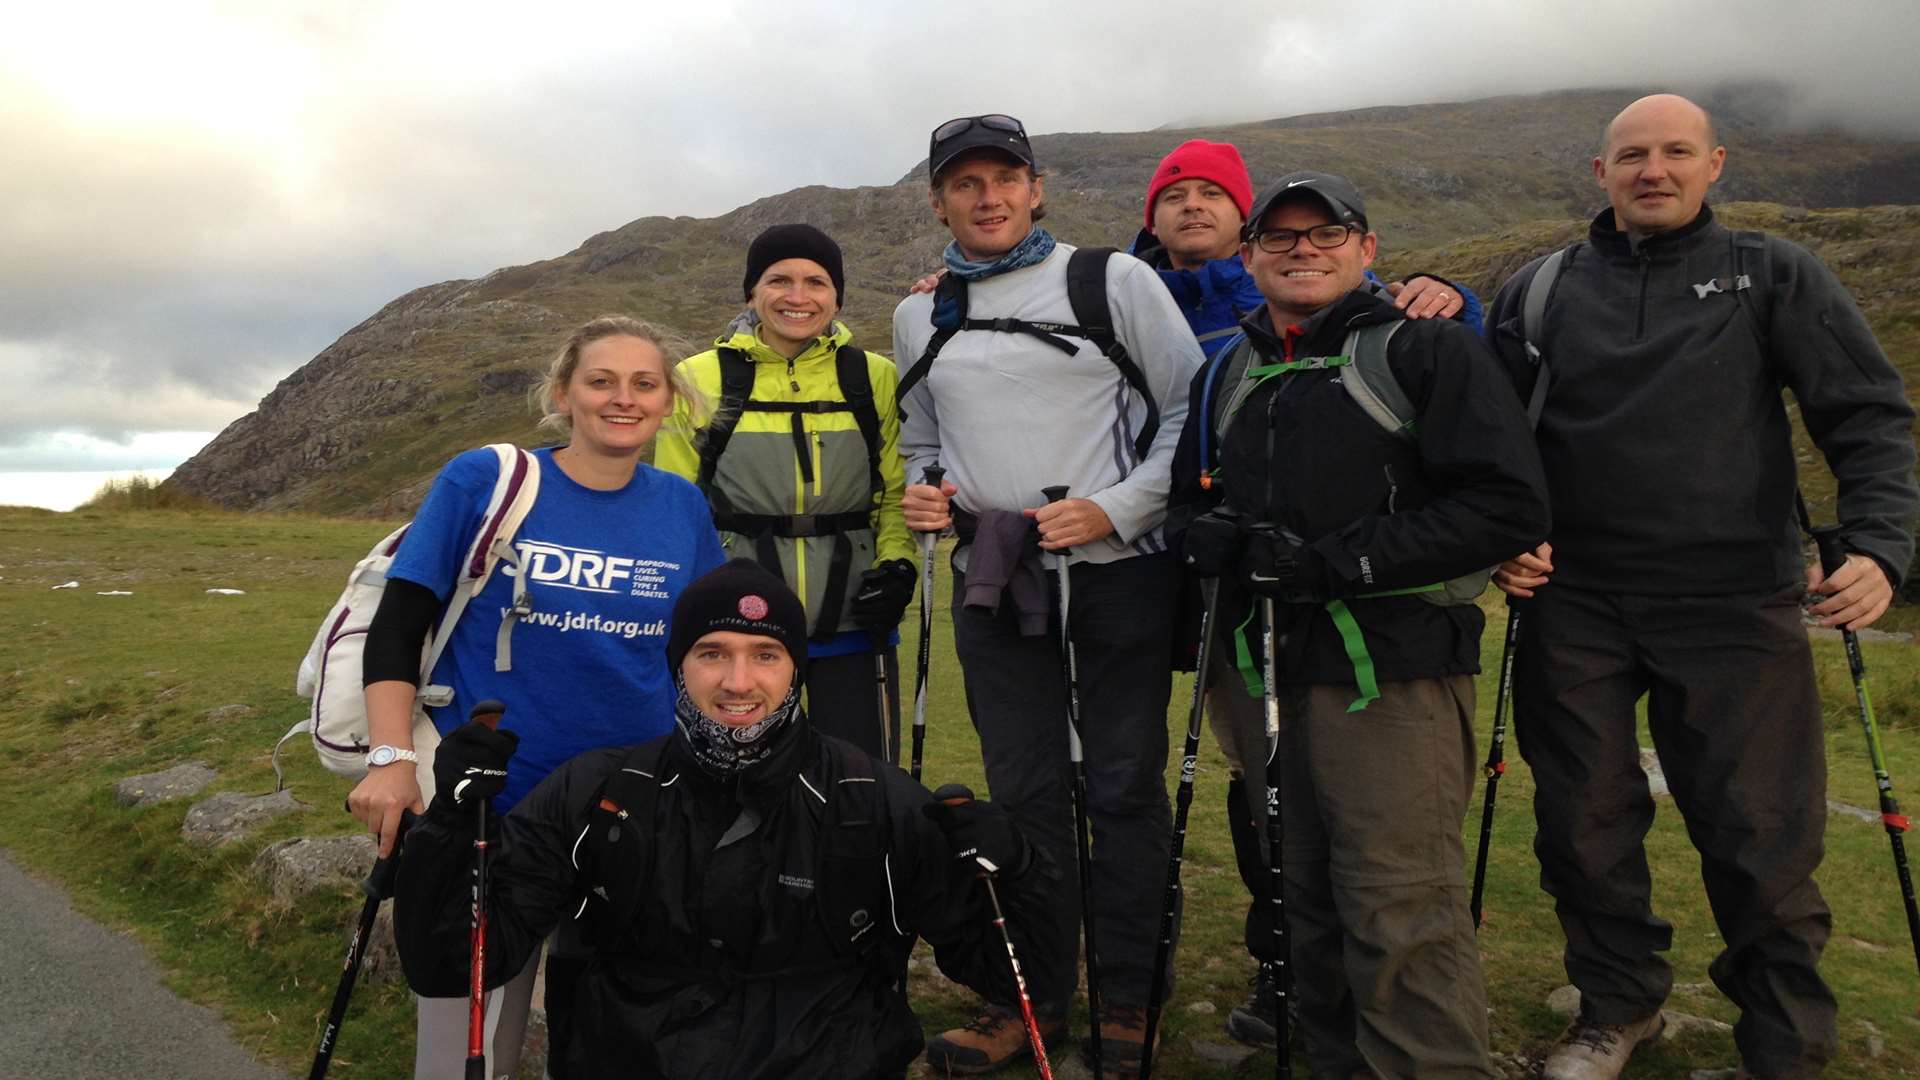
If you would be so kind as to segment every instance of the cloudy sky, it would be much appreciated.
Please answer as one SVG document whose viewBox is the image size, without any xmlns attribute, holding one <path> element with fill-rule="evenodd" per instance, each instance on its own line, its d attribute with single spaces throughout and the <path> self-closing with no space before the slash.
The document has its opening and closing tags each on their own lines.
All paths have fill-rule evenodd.
<svg viewBox="0 0 1920 1080">
<path fill-rule="evenodd" d="M 530 4 L 336 1 L 0 3 L 0 433 L 0 503 L 27 500 L 22 474 L 172 466 L 253 405 L 276 382 L 389 299 L 415 286 L 553 256 L 595 233 L 647 214 L 709 215 L 803 184 L 890 184 L 923 155 L 926 129 L 949 116 L 996 110 L 1022 116 L 1032 132 L 1122 130 L 1581 86 L 1766 77 L 1801 86 L 1809 114 L 1869 127 L 1920 126 L 1920 17 L 1910 0 L 1865 0 L 1836 6 L 1756 0 L 1644 6 L 1502 0 L 1377 5 L 1231 0 L 1200 6 L 1125 0 L 908 5 L 881 0 L 803 5 L 726 0 Z"/>
</svg>

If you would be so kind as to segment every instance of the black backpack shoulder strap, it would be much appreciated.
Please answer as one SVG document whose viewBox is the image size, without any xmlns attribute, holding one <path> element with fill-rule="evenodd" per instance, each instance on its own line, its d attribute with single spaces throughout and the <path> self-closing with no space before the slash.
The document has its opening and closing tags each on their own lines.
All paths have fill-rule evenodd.
<svg viewBox="0 0 1920 1080">
<path fill-rule="evenodd" d="M 1750 314 L 1760 341 L 1765 345 L 1770 338 L 1771 296 L 1772 279 L 1771 250 L 1766 233 L 1755 230 L 1730 230 L 1732 269 L 1731 290 L 1744 309 Z"/>
<path fill-rule="evenodd" d="M 698 439 L 699 463 L 696 484 L 703 492 L 711 492 L 719 461 L 740 419 L 752 390 L 755 375 L 752 361 L 740 350 L 727 347 L 717 349 L 721 384 L 720 396 L 708 425 L 702 431 Z"/>
<path fill-rule="evenodd" d="M 878 941 L 901 933 L 888 871 L 893 824 L 884 782 L 870 756 L 837 738 L 821 738 L 833 760 L 832 777 L 816 777 L 815 784 L 830 784 L 832 790 L 823 793 L 825 805 L 816 873 L 822 922 L 837 951 L 854 955 L 863 954 Z"/>
<path fill-rule="evenodd" d="M 921 354 L 902 376 L 896 390 L 896 412 L 903 421 L 907 416 L 904 405 L 909 392 L 926 377 L 933 362 L 943 347 L 962 327 L 968 318 L 968 282 L 951 271 L 942 274 L 932 295 L 933 301 L 930 312 L 934 332 Z"/>
<path fill-rule="evenodd" d="M 588 834 L 579 841 L 588 849 L 586 863 L 576 862 L 576 868 L 593 867 L 599 880 L 589 882 L 589 889 L 609 906 L 606 926 L 616 930 L 629 926 L 639 910 L 641 888 L 651 875 L 656 798 L 664 780 L 659 774 L 668 738 L 658 738 L 631 748 L 605 783 L 590 815 Z"/>
<path fill-rule="evenodd" d="M 847 402 L 867 447 L 870 472 L 870 490 L 876 495 L 885 492 L 885 482 L 881 472 L 881 453 L 882 443 L 881 426 L 876 406 L 866 352 L 850 343 L 839 347 L 836 354 L 836 375 L 840 391 Z"/>
<path fill-rule="evenodd" d="M 1071 309 L 1082 334 L 1098 348 L 1115 365 L 1130 388 L 1143 399 L 1147 412 L 1146 421 L 1133 443 L 1137 458 L 1145 459 L 1160 426 L 1160 410 L 1143 373 L 1117 338 L 1108 295 L 1106 274 L 1108 261 L 1118 250 L 1110 247 L 1076 248 L 1070 256 L 1067 272 L 1067 292 Z"/>
</svg>

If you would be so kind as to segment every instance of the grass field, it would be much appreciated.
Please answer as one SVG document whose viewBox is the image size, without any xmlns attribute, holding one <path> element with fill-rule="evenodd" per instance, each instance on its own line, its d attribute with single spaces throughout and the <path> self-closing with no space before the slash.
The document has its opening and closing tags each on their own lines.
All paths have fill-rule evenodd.
<svg viewBox="0 0 1920 1080">
<path fill-rule="evenodd" d="M 272 907 L 247 868 L 258 848 L 283 837 L 353 831 L 339 805 L 347 786 L 298 749 L 289 783 L 307 809 L 217 853 L 186 847 L 178 837 L 187 802 L 124 811 L 111 800 L 113 781 L 197 757 L 221 772 L 213 791 L 267 792 L 274 782 L 267 758 L 274 739 L 305 711 L 291 689 L 297 661 L 350 566 L 389 525 L 361 520 L 89 510 L 63 514 L 0 507 L 0 844 L 27 867 L 64 885 L 82 910 L 139 934 L 184 994 L 223 1010 L 242 1042 L 263 1058 L 302 1072 L 330 998 L 356 893 L 347 890 L 289 911 Z M 1920 994 L 1883 831 L 1844 815 L 1831 815 L 1822 885 L 1835 911 L 1835 932 L 1822 969 L 1841 999 L 1841 1054 L 1827 1076 L 1881 1078 L 1920 1075 Z M 1171 1077 L 1265 1076 L 1274 1071 L 1271 1053 L 1229 1067 L 1206 1060 L 1195 1048 L 1226 1042 L 1219 1024 L 1245 992 L 1250 963 L 1238 942 L 1244 902 L 1222 819 L 1224 764 L 1209 736 L 1203 739 L 1186 865 L 1187 919 L 1160 1075 Z M 1530 775 L 1515 759 L 1502 784 L 1482 936 L 1496 1052 L 1536 1057 L 1562 1026 L 1544 1000 L 1562 981 L 1559 933 L 1530 856 Z M 1704 974 L 1719 944 L 1698 883 L 1697 863 L 1670 802 L 1664 799 L 1649 847 L 1656 868 L 1656 908 L 1674 923 L 1675 1009 L 1730 1022 L 1734 1015 Z M 340 1077 L 404 1077 L 411 1061 L 411 1010 L 404 988 L 389 977 L 359 989 L 333 1070 Z M 1867 654 L 1894 780 L 1920 801 L 1920 662 L 1912 646 L 1873 643 Z M 927 778 L 985 787 L 943 620 L 937 620 Z M 1858 806 L 1875 805 L 1848 676 L 1836 642 L 1815 643 L 1827 713 L 1831 796 Z M 1669 1078 L 1737 1064 L 1729 1034 L 1704 1032 L 1674 1038 L 1635 1060 L 1630 1076 Z M 915 976 L 914 999 L 930 1032 L 963 1018 L 968 1000 L 936 976 Z M 1192 682 L 1177 679 L 1169 722 L 1173 783 Z M 1493 707 L 1491 680 L 1482 680 L 1482 745 Z M 1489 668 L 1500 643 L 1497 613 L 1486 635 Z M 901 655 L 912 661 L 916 621 L 910 613 Z M 209 720 L 208 711 L 238 703 L 251 712 Z M 208 594 L 210 588 L 243 589 L 241 596 Z"/>
</svg>

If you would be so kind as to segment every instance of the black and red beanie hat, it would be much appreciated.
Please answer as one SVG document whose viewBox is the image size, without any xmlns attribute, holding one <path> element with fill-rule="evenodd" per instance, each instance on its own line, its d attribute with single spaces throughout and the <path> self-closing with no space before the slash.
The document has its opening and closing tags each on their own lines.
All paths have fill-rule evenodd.
<svg viewBox="0 0 1920 1080">
<path fill-rule="evenodd" d="M 700 638 L 717 630 L 762 635 L 779 640 L 795 663 L 797 674 L 804 669 L 807 653 L 807 621 L 803 604 L 781 579 L 751 559 L 735 558 L 694 581 L 677 599 L 671 616 L 667 652 L 670 673 L 677 679 L 684 657 Z"/>
</svg>

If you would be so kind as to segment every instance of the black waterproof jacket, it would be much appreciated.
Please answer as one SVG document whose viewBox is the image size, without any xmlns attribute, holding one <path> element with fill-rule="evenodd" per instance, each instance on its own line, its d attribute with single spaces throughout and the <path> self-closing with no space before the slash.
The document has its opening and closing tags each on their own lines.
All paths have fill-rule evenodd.
<svg viewBox="0 0 1920 1080">
<path fill-rule="evenodd" d="M 568 1075 L 591 1078 L 857 1078 L 899 1076 L 924 1043 L 905 996 L 905 962 L 915 934 L 931 942 L 944 974 L 998 1000 L 1014 999 L 1014 983 L 981 886 L 921 809 L 931 796 L 897 768 L 874 763 L 867 782 L 883 784 L 887 820 L 841 820 L 828 835 L 824 796 L 847 778 L 827 740 L 800 719 L 775 753 L 735 782 L 716 781 L 693 763 L 678 732 L 665 738 L 652 823 L 595 810 L 631 748 L 584 753 L 549 776 L 502 821 L 490 870 L 487 972 L 492 986 L 517 973 L 560 920 L 577 916 L 592 956 L 576 990 Z M 438 799 L 407 838 L 396 893 L 396 935 L 408 982 L 422 995 L 461 996 L 467 988 L 472 819 Z M 999 893 L 1014 924 L 1050 899 L 1053 876 L 1037 854 L 1023 875 L 1002 874 Z M 862 874 L 874 875 L 847 925 L 829 928 L 824 892 Z M 631 855 L 640 829 L 650 829 L 651 867 L 638 882 Z M 623 919 L 615 916 L 624 898 L 634 905 Z"/>
<path fill-rule="evenodd" d="M 1192 385 L 1189 410 L 1175 458 L 1168 535 L 1177 552 L 1187 526 L 1223 498 L 1248 519 L 1282 524 L 1303 538 L 1310 554 L 1301 567 L 1348 601 L 1381 682 L 1477 673 L 1484 617 L 1474 604 L 1441 607 L 1414 595 L 1359 599 L 1360 594 L 1428 585 L 1490 566 L 1538 543 L 1550 530 L 1544 482 L 1520 401 L 1483 341 L 1471 329 L 1451 320 L 1408 320 L 1389 341 L 1388 363 L 1416 409 L 1416 437 L 1410 441 L 1390 433 L 1358 407 L 1340 383 L 1345 368 L 1298 372 L 1266 380 L 1233 416 L 1222 441 L 1207 430 L 1208 462 L 1201 458 L 1201 431 L 1226 395 L 1224 354 L 1199 372 Z M 1264 363 L 1338 354 L 1351 328 L 1403 318 L 1391 304 L 1362 290 L 1349 294 L 1300 326 L 1276 334 L 1265 306 L 1241 323 Z M 1279 681 L 1284 684 L 1354 684 L 1354 666 L 1329 614 L 1318 604 L 1280 604 Z M 1252 601 L 1229 582 L 1222 590 L 1221 624 L 1245 626 L 1257 638 Z M 1203 469 L 1218 468 L 1211 492 L 1200 485 Z"/>
<path fill-rule="evenodd" d="M 1564 263 L 1537 340 L 1552 373 L 1537 436 L 1554 504 L 1554 582 L 1600 591 L 1647 595 L 1721 595 L 1778 590 L 1800 579 L 1803 564 L 1794 502 L 1796 463 L 1781 388 L 1791 389 L 1807 429 L 1839 482 L 1838 514 L 1847 548 L 1875 558 L 1898 588 L 1913 557 L 1912 525 L 1920 500 L 1914 485 L 1913 412 L 1899 379 L 1846 290 L 1810 252 L 1772 236 L 1737 269 L 1734 237 L 1705 206 L 1692 224 L 1633 244 L 1616 226 L 1611 208 L 1601 213 Z M 1520 314 L 1526 285 L 1539 268 L 1536 259 L 1501 287 L 1490 323 L 1494 345 L 1525 394 L 1535 373 L 1525 354 Z M 1736 289 L 1741 269 L 1754 284 Z"/>
</svg>

